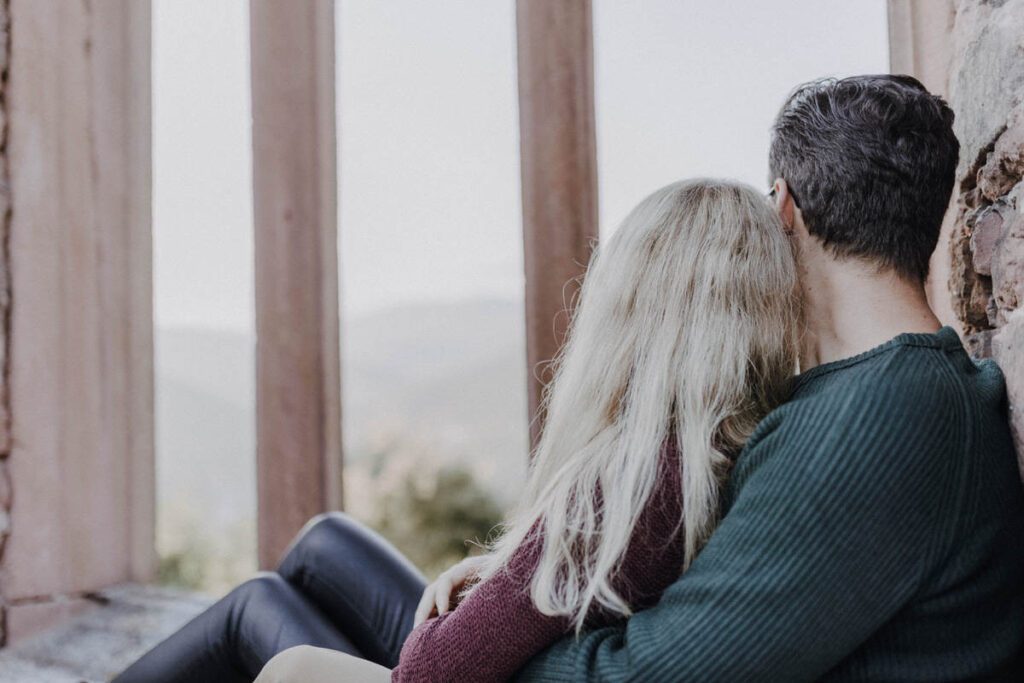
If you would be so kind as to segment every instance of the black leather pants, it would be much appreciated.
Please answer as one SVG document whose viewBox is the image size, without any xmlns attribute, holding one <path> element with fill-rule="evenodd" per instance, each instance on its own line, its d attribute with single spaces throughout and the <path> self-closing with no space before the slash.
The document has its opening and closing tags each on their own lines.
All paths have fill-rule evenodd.
<svg viewBox="0 0 1024 683">
<path fill-rule="evenodd" d="M 378 535 L 341 513 L 331 513 L 314 518 L 293 542 L 277 572 L 267 572 L 245 582 L 150 651 L 115 679 L 115 683 L 226 682 L 252 681 L 269 659 L 289 647 L 306 644 L 347 652 L 389 667 L 395 667 L 403 641 L 411 630 L 415 609 L 426 581 L 410 562 Z"/>
</svg>

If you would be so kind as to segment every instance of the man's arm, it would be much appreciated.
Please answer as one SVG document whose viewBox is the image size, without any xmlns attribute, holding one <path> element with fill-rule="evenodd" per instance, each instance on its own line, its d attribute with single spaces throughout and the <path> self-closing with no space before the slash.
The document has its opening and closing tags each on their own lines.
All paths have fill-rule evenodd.
<svg viewBox="0 0 1024 683">
<path fill-rule="evenodd" d="M 796 681 L 816 679 L 840 662 L 905 605 L 920 584 L 925 570 L 949 542 L 947 519 L 955 518 L 956 500 L 950 497 L 964 445 L 963 417 L 928 381 L 901 388 L 895 401 L 850 395 L 843 406 L 816 414 L 796 412 L 746 452 L 735 474 L 744 478 L 732 508 L 692 568 L 666 592 L 657 606 L 634 615 L 625 626 L 598 630 L 577 641 L 565 638 L 521 670 L 518 681 Z"/>
</svg>

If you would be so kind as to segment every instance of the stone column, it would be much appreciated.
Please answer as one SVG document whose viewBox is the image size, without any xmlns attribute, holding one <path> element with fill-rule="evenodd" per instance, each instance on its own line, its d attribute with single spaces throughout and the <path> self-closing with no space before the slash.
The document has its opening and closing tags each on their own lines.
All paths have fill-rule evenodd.
<svg viewBox="0 0 1024 683">
<path fill-rule="evenodd" d="M 341 505 L 341 468 L 336 171 L 334 87 L 334 13 L 332 0 L 302 0 L 298 2 L 250 0 L 251 26 L 257 361 L 257 449 L 259 565 L 273 568 L 292 537 L 311 516 Z"/>
<path fill-rule="evenodd" d="M 950 36 L 955 18 L 954 0 L 888 0 L 888 17 L 890 60 L 890 69 L 892 73 L 912 75 L 919 80 L 933 93 L 944 97 L 948 96 L 949 82 L 949 67 L 953 48 Z"/>
<path fill-rule="evenodd" d="M 578 278 L 584 272 L 598 235 L 596 150 L 593 83 L 592 17 L 590 0 L 517 0 L 518 66 L 524 247 L 529 414 L 531 448 L 537 444 L 544 418 L 539 413 L 543 389 L 551 377 L 549 361 L 555 357 L 564 339 L 570 309 L 578 290 Z"/>
<path fill-rule="evenodd" d="M 0 353 L 5 358 L 0 384 L 0 451 L 7 458 L 0 503 L 9 508 L 6 542 L 0 562 L 0 587 L 7 641 L 14 641 L 90 604 L 93 591 L 125 580 L 150 580 L 155 572 L 154 523 L 151 215 L 150 174 L 150 3 L 146 0 L 94 0 L 87 2 L 3 1 L 2 151 L 0 155 Z"/>
<path fill-rule="evenodd" d="M 950 67 L 953 51 L 952 33 L 955 17 L 954 0 L 888 0 L 890 67 L 891 73 L 912 75 L 922 82 L 931 92 L 948 99 Z M 927 285 L 929 303 L 943 323 L 957 327 L 959 323 L 950 300 L 947 284 L 951 274 L 949 252 L 955 213 L 951 206 L 942 227 L 939 243 L 930 262 L 930 276 Z"/>
</svg>

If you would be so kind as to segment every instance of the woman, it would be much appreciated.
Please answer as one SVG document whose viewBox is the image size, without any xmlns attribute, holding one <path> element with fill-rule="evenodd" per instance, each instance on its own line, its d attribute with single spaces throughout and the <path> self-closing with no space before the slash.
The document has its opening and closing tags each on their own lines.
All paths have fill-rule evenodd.
<svg viewBox="0 0 1024 683">
<path fill-rule="evenodd" d="M 122 675 L 119 681 L 249 680 L 274 655 L 294 645 L 315 645 L 287 651 L 266 667 L 260 681 L 323 680 L 494 681 L 507 679 L 533 655 L 567 633 L 623 618 L 651 604 L 693 562 L 718 521 L 721 489 L 735 455 L 760 419 L 784 399 L 796 362 L 798 317 L 797 280 L 790 242 L 772 208 L 755 191 L 733 182 L 698 180 L 672 184 L 645 198 L 593 257 L 545 405 L 547 421 L 518 510 L 508 519 L 502 538 L 476 564 L 476 578 L 453 610 L 446 609 L 450 589 L 443 581 L 427 590 L 417 572 L 383 541 L 344 516 L 319 520 L 293 545 L 279 571 L 247 583 L 157 647 Z M 422 595 L 425 607 L 436 601 L 438 615 L 412 627 L 415 608 Z"/>
</svg>

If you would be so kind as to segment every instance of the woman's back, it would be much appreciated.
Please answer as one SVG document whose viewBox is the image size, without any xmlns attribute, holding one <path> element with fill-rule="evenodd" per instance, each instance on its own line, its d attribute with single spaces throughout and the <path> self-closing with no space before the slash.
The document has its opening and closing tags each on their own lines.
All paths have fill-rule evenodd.
<svg viewBox="0 0 1024 683">
<path fill-rule="evenodd" d="M 484 564 L 483 581 L 454 613 L 415 630 L 403 652 L 395 680 L 504 680 L 532 655 L 569 630 L 623 617 L 655 601 L 693 560 L 718 522 L 720 489 L 731 467 L 730 454 L 738 451 L 759 421 L 783 399 L 796 365 L 799 292 L 792 246 L 776 213 L 758 192 L 731 181 L 693 180 L 668 185 L 645 198 L 592 257 L 564 347 L 544 400 L 545 423 L 520 503 Z"/>
</svg>

